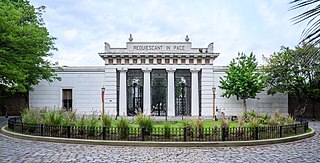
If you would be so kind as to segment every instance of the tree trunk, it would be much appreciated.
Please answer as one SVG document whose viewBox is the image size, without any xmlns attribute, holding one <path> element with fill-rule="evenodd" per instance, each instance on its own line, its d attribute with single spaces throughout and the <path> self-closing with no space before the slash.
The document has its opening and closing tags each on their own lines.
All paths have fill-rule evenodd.
<svg viewBox="0 0 320 163">
<path fill-rule="evenodd" d="M 247 112 L 247 108 L 246 99 L 244 97 L 243 102 L 243 110 L 245 114 Z"/>
</svg>

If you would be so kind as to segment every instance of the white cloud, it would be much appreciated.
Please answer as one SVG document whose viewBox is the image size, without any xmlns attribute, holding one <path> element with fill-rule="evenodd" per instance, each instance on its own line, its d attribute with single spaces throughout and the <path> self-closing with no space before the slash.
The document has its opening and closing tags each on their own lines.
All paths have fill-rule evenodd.
<svg viewBox="0 0 320 163">
<path fill-rule="evenodd" d="M 175 1 L 163 0 L 138 1 L 134 0 L 121 1 L 113 0 L 107 1 L 91 0 L 49 1 L 31 0 L 31 4 L 48 6 L 44 15 L 47 26 L 51 35 L 58 38 L 56 42 L 59 51 L 55 53 L 53 60 L 57 60 L 62 65 L 103 65 L 102 59 L 98 56 L 98 52 L 102 52 L 103 48 L 104 42 L 108 42 L 112 47 L 126 47 L 125 43 L 128 41 L 129 33 L 133 34 L 134 41 L 184 41 L 185 35 L 189 34 L 190 40 L 194 47 L 207 47 L 210 42 L 214 42 L 216 52 L 222 53 L 217 59 L 216 64 L 223 65 L 227 65 L 234 56 L 240 51 L 247 53 L 253 52 L 261 57 L 261 53 L 271 53 L 278 50 L 282 45 L 293 46 L 298 42 L 303 26 L 292 26 L 289 20 L 293 14 L 288 11 L 289 5 L 283 1 L 226 1 L 187 1 L 179 0 Z"/>
<path fill-rule="evenodd" d="M 68 41 L 74 41 L 74 40 L 78 34 L 77 30 L 73 29 L 67 29 L 69 30 L 64 30 L 63 33 L 63 39 L 66 39 Z"/>
</svg>

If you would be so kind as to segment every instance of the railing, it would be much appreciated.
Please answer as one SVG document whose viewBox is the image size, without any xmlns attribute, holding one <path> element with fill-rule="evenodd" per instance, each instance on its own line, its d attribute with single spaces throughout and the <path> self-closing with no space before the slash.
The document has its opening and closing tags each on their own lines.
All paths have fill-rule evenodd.
<svg viewBox="0 0 320 163">
<path fill-rule="evenodd" d="M 114 140 L 137 141 L 208 141 L 236 141 L 257 140 L 278 138 L 296 135 L 306 133 L 308 128 L 308 122 L 304 120 L 300 120 L 296 124 L 292 125 L 269 127 L 245 127 L 223 128 L 152 128 L 152 132 L 144 128 L 123 128 L 109 127 L 111 128 L 103 127 L 88 127 L 66 126 L 55 126 L 40 124 L 33 125 L 21 123 L 21 117 L 17 117 L 8 119 L 8 128 L 12 131 L 24 134 L 40 136 L 81 139 L 104 140 Z"/>
</svg>

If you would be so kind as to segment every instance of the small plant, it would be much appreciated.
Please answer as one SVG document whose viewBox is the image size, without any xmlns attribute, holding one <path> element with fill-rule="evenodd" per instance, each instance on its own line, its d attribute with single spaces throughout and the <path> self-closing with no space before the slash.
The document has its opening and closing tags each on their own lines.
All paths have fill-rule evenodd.
<svg viewBox="0 0 320 163">
<path fill-rule="evenodd" d="M 67 111 L 63 113 L 62 116 L 61 125 L 64 126 L 70 126 L 75 124 L 76 118 L 76 113 L 72 111 Z"/>
<path fill-rule="evenodd" d="M 123 117 L 122 117 L 118 120 L 116 125 L 117 125 L 120 137 L 120 139 L 128 139 L 129 135 L 129 124 L 128 120 Z"/>
<path fill-rule="evenodd" d="M 63 116 L 63 112 L 60 110 L 49 110 L 45 113 L 44 118 L 44 124 L 49 125 L 61 125 L 62 123 Z"/>
<path fill-rule="evenodd" d="M 41 122 L 41 118 L 39 113 L 38 110 L 33 109 L 29 108 L 27 108 L 23 110 L 21 115 L 22 117 L 22 122 L 26 124 L 27 124 L 28 128 L 27 126 L 29 132 L 31 133 L 35 132 L 36 128 L 36 127 L 32 125 L 40 124 Z"/>
<path fill-rule="evenodd" d="M 293 117 L 289 115 L 288 114 L 286 121 L 288 125 L 292 125 L 296 123 Z"/>
<path fill-rule="evenodd" d="M 110 128 L 112 124 L 112 120 L 113 120 L 112 116 L 111 116 L 107 114 L 106 114 L 102 116 L 102 125 L 105 127 Z"/>
<path fill-rule="evenodd" d="M 154 123 L 151 117 L 149 116 L 145 116 L 141 113 L 139 113 L 135 118 L 136 121 L 140 127 L 141 128 L 145 128 L 146 130 L 146 134 L 151 134 L 153 125 Z"/>
<path fill-rule="evenodd" d="M 286 123 L 286 116 L 280 116 L 279 118 L 279 122 L 281 126 L 284 126 Z"/>
<path fill-rule="evenodd" d="M 182 124 L 184 128 L 192 129 L 193 123 L 193 122 L 188 120 L 184 120 L 183 119 Z"/>
<path fill-rule="evenodd" d="M 243 121 L 248 122 L 249 121 L 249 117 L 247 112 L 244 112 L 242 115 L 242 117 Z"/>
<path fill-rule="evenodd" d="M 97 115 L 96 115 L 94 111 L 91 115 L 89 115 L 88 123 L 87 124 L 88 130 L 87 135 L 90 136 L 94 136 L 95 128 L 96 127 L 99 120 L 98 119 Z"/>
<path fill-rule="evenodd" d="M 80 135 L 83 135 L 84 133 L 85 119 L 85 115 L 83 115 L 77 120 L 76 124 L 79 129 L 79 131 L 78 131 Z"/>
<path fill-rule="evenodd" d="M 273 127 L 277 126 L 277 122 L 275 118 L 276 117 L 271 117 L 268 123 L 269 126 Z"/>
<path fill-rule="evenodd" d="M 259 127 L 260 125 L 260 119 L 255 117 L 252 117 L 249 123 L 248 122 L 248 126 L 252 128 L 255 127 Z"/>
<path fill-rule="evenodd" d="M 90 127 L 96 127 L 96 126 L 98 122 L 98 118 L 96 114 L 95 113 L 94 111 L 91 115 L 89 115 L 88 123 L 87 126 Z"/>
<path fill-rule="evenodd" d="M 34 109 L 30 108 L 27 108 L 23 110 L 21 115 L 22 119 L 22 122 L 26 124 L 31 124 L 33 125 L 41 123 L 38 121 L 41 121 L 38 111 Z"/>
<path fill-rule="evenodd" d="M 239 116 L 238 119 L 238 127 L 244 127 L 245 123 L 244 119 L 243 118 Z"/>
<path fill-rule="evenodd" d="M 253 111 L 252 112 L 248 112 L 248 114 L 252 119 L 252 117 L 256 118 L 257 117 L 257 113 Z"/>
<path fill-rule="evenodd" d="M 187 137 L 188 136 L 192 136 L 192 129 L 193 125 L 192 121 L 191 121 L 186 120 L 182 121 L 183 126 L 186 132 Z"/>
<path fill-rule="evenodd" d="M 280 113 L 278 109 L 274 111 L 274 116 L 276 119 L 280 117 Z"/>
<path fill-rule="evenodd" d="M 83 116 L 80 116 L 79 120 L 78 118 L 76 123 L 77 127 L 84 127 L 85 125 L 85 115 L 81 115 Z"/>
<path fill-rule="evenodd" d="M 203 122 L 201 118 L 199 117 L 195 122 L 195 128 L 197 137 L 201 137 L 199 138 L 203 137 Z"/>
<path fill-rule="evenodd" d="M 229 121 L 225 118 L 223 118 L 222 117 L 221 122 L 220 126 L 221 124 L 220 128 L 223 128 L 228 129 L 229 127 Z"/>
</svg>

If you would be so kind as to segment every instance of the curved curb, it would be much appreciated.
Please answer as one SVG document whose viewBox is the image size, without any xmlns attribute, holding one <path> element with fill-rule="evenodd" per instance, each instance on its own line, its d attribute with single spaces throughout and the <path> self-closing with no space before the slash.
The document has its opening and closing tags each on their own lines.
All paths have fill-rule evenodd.
<svg viewBox="0 0 320 163">
<path fill-rule="evenodd" d="M 9 137 L 28 140 L 39 141 L 59 143 L 80 144 L 95 145 L 118 146 L 127 146 L 162 147 L 216 147 L 239 146 L 251 146 L 262 145 L 282 143 L 290 142 L 308 138 L 314 136 L 315 134 L 314 130 L 311 128 L 311 132 L 289 137 L 274 139 L 269 139 L 249 141 L 224 141 L 202 142 L 162 142 L 140 141 L 119 141 L 97 140 L 77 139 L 65 138 L 47 137 L 27 135 L 22 134 L 9 131 L 5 129 L 5 125 L 0 131 L 3 134 Z"/>
</svg>

